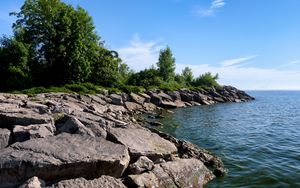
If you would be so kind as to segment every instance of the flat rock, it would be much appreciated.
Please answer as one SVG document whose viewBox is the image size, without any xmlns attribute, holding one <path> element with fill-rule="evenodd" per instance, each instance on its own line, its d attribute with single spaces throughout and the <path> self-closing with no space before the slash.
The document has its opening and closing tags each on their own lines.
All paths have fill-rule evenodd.
<svg viewBox="0 0 300 188">
<path fill-rule="evenodd" d="M 129 179 L 131 180 L 132 186 L 143 187 L 163 187 L 167 188 L 170 187 L 187 187 L 196 188 L 203 187 L 206 183 L 214 178 L 214 176 L 210 170 L 206 168 L 204 164 L 200 161 L 196 159 L 179 159 L 177 160 L 159 164 L 155 165 L 153 170 L 149 172 L 144 173 L 140 175 L 129 175 Z"/>
<path fill-rule="evenodd" d="M 14 142 L 22 142 L 30 139 L 43 138 L 50 136 L 53 136 L 56 130 L 55 126 L 53 124 L 47 123 L 49 124 L 37 124 L 25 126 L 22 126 L 18 125 L 14 126 L 13 132 L 14 138 Z"/>
<path fill-rule="evenodd" d="M 121 143 L 129 148 L 130 154 L 132 157 L 137 159 L 141 156 L 147 156 L 150 160 L 155 160 L 159 158 L 168 158 L 172 154 L 177 152 L 177 149 L 174 144 L 162 138 L 155 133 L 153 133 L 147 129 L 143 128 L 110 128 L 107 130 L 108 134 L 108 139 L 110 139 Z"/>
<path fill-rule="evenodd" d="M 140 104 L 133 102 L 125 102 L 125 107 L 130 111 L 134 111 L 143 109 L 143 106 Z"/>
<path fill-rule="evenodd" d="M 15 125 L 24 125 L 39 124 L 52 123 L 52 125 L 54 121 L 53 119 L 50 115 L 44 114 L 42 115 L 30 110 L 31 109 L 23 109 L 19 108 L 21 109 L 10 109 L 12 110 L 5 113 L 1 112 L 0 115 L 0 127 L 3 128 L 7 128 L 12 129 L 12 126 Z"/>
<path fill-rule="evenodd" d="M 122 181 L 113 177 L 107 176 L 100 176 L 102 177 L 92 180 L 87 180 L 83 178 L 81 178 L 66 180 L 61 181 L 47 188 L 126 188 L 126 187 L 122 182 Z"/>
<path fill-rule="evenodd" d="M 64 133 L 57 136 L 49 137 L 41 139 L 29 140 L 25 142 L 16 143 L 0 151 L 0 183 L 2 187 L 10 187 L 15 186 L 25 181 L 31 177 L 36 176 L 46 181 L 51 181 L 59 179 L 69 179 L 81 177 L 90 179 L 98 177 L 102 175 L 107 175 L 115 177 L 120 177 L 128 166 L 130 158 L 129 156 L 127 147 L 122 145 L 113 143 L 99 137 L 93 137 L 86 135 L 69 134 Z"/>
<path fill-rule="evenodd" d="M 10 130 L 6 129 L 4 129 L 0 128 L 0 149 L 7 147 L 11 142 L 12 140 L 12 138 Z"/>
</svg>

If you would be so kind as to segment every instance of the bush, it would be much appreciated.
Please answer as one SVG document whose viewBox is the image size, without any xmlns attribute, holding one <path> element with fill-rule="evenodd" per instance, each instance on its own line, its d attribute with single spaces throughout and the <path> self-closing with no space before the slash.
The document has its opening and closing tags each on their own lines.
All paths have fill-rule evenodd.
<svg viewBox="0 0 300 188">
<path fill-rule="evenodd" d="M 140 93 L 145 91 L 145 88 L 144 88 L 140 86 L 125 85 L 121 87 L 121 90 L 127 93 L 132 93 L 130 92 L 135 93 Z"/>
</svg>

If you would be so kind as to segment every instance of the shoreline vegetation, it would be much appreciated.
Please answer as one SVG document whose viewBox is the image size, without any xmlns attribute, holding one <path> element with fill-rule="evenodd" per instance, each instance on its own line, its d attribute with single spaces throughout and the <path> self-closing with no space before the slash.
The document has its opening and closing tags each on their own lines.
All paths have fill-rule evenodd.
<svg viewBox="0 0 300 188">
<path fill-rule="evenodd" d="M 133 71 L 121 59 L 116 51 L 106 48 L 103 41 L 95 31 L 93 20 L 82 7 L 75 8 L 59 0 L 25 0 L 19 12 L 10 13 L 17 18 L 13 26 L 13 36 L 3 36 L 0 40 L 0 81 L 0 126 L 0 187 L 29 187 L 33 185 L 40 187 L 181 187 L 201 187 L 214 178 L 225 174 L 226 170 L 221 160 L 209 152 L 183 140 L 179 140 L 149 127 L 140 126 L 146 121 L 135 116 L 144 113 L 154 113 L 158 110 L 230 102 L 243 102 L 255 99 L 245 93 L 231 86 L 221 86 L 217 81 L 220 75 L 207 72 L 195 78 L 190 67 L 185 67 L 180 75 L 175 73 L 176 63 L 170 47 L 168 46 L 160 51 L 157 63 L 149 68 L 138 72 Z"/>
</svg>

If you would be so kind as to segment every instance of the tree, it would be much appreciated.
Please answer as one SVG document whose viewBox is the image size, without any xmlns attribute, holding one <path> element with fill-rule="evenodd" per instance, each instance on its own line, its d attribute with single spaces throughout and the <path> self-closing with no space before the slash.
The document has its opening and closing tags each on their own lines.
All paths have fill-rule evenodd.
<svg viewBox="0 0 300 188">
<path fill-rule="evenodd" d="M 193 76 L 192 69 L 188 67 L 185 67 L 182 72 L 182 75 L 186 84 L 189 85 L 191 84 L 193 80 Z"/>
<path fill-rule="evenodd" d="M 220 77 L 218 75 L 217 73 L 214 77 L 210 72 L 207 72 L 203 74 L 198 77 L 193 81 L 193 85 L 196 86 L 203 86 L 214 87 L 218 87 L 220 86 L 216 80 Z"/>
<path fill-rule="evenodd" d="M 98 37 L 94 31 L 95 27 L 94 27 L 92 19 L 84 9 L 79 7 L 75 10 L 72 6 L 67 5 L 59 0 L 26 0 L 19 13 L 13 13 L 17 16 L 17 20 L 13 27 L 15 32 L 15 34 L 20 42 L 30 45 L 31 66 L 34 67 L 33 73 L 36 80 L 37 84 L 53 84 L 57 85 L 66 83 L 81 82 L 86 81 L 91 71 L 91 64 L 98 54 L 97 51 L 99 44 L 100 37 Z"/>
<path fill-rule="evenodd" d="M 159 75 L 164 81 L 169 81 L 174 79 L 175 73 L 175 59 L 172 54 L 171 50 L 168 46 L 166 49 L 160 51 L 159 58 L 158 62 L 157 63 Z"/>
<path fill-rule="evenodd" d="M 28 57 L 29 49 L 28 45 L 19 42 L 13 38 L 2 37 L 0 43 L 0 81 L 1 79 L 0 86 L 0 90 L 3 91 L 18 89 L 24 88 L 31 84 L 30 69 L 28 65 Z"/>
<path fill-rule="evenodd" d="M 163 82 L 159 76 L 158 75 L 158 70 L 153 66 L 148 69 L 143 70 L 137 73 L 132 74 L 129 78 L 128 80 L 128 84 L 131 85 L 142 86 L 146 88 L 147 88 L 150 86 L 158 86 Z"/>
</svg>

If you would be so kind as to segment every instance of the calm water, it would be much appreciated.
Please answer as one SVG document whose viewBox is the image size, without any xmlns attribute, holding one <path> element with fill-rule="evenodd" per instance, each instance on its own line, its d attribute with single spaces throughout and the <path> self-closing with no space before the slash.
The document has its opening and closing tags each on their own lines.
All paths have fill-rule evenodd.
<svg viewBox="0 0 300 188">
<path fill-rule="evenodd" d="M 174 114 L 168 116 L 161 121 L 166 125 L 160 129 L 173 135 L 179 138 L 183 138 L 211 151 L 221 157 L 229 170 L 229 174 L 225 177 L 216 179 L 207 185 L 208 188 L 219 187 L 280 187 L 300 187 L 300 91 L 254 91 L 248 93 L 256 98 L 255 101 L 244 103 L 233 103 L 177 109 Z"/>
</svg>

